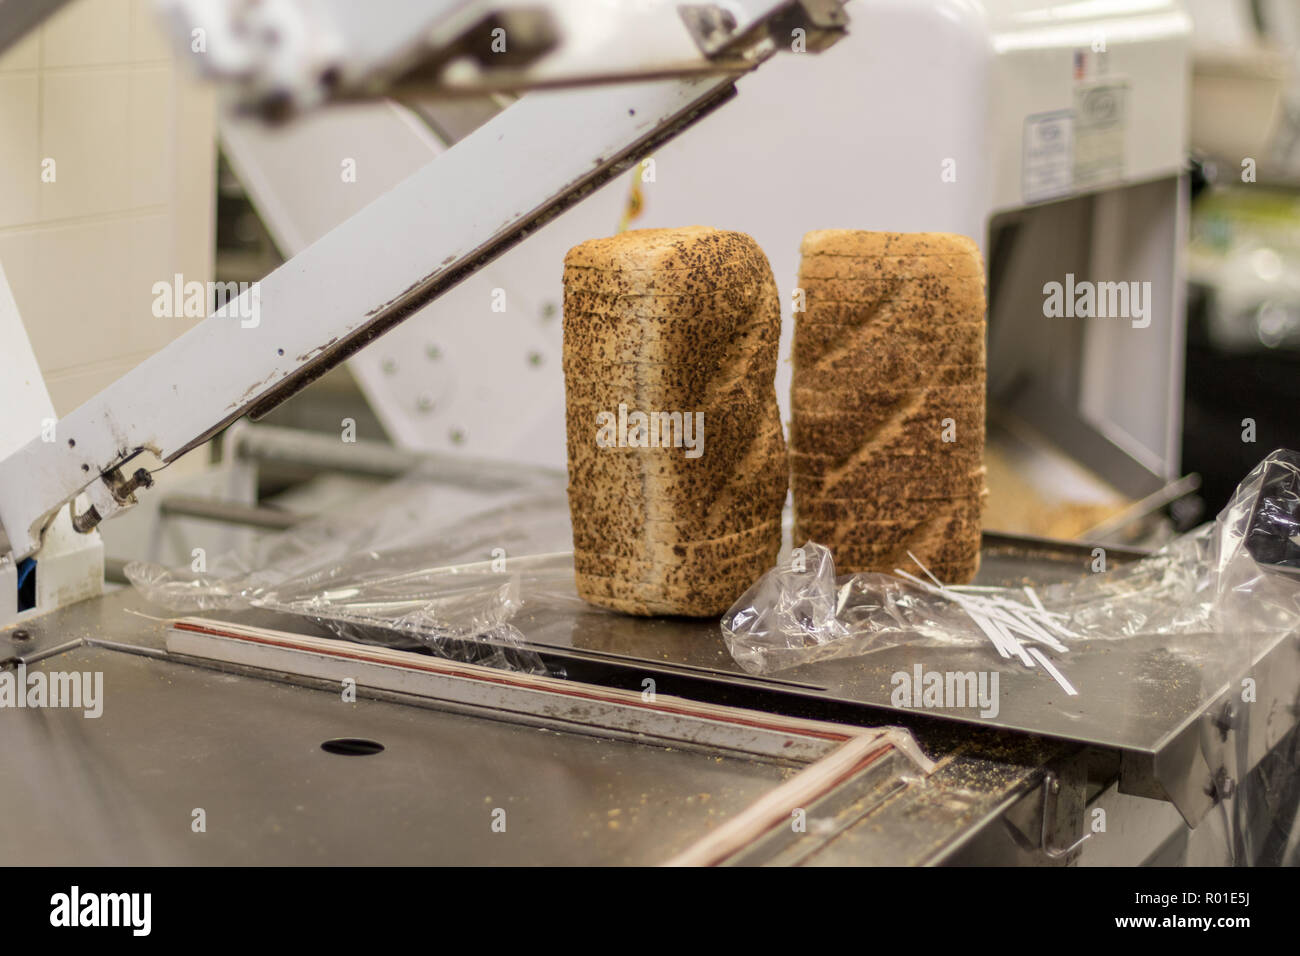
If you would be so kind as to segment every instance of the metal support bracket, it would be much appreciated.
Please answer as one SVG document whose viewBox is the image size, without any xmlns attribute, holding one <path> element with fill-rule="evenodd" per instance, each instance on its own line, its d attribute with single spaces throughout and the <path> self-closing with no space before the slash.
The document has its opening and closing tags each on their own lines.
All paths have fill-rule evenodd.
<svg viewBox="0 0 1300 956">
<path fill-rule="evenodd" d="M 1080 848 L 1091 834 L 1086 834 L 1066 847 L 1058 847 L 1054 845 L 1056 831 L 1059 825 L 1058 818 L 1062 787 L 1059 779 L 1054 771 L 1048 770 L 1044 777 L 1042 788 L 1042 799 L 1040 845 L 1042 851 L 1049 859 L 1058 860 L 1066 858 Z"/>
</svg>

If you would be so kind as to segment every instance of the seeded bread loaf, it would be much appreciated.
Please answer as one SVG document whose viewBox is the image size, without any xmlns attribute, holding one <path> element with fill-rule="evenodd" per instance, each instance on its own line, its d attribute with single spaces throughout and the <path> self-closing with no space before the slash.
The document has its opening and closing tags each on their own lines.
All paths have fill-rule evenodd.
<svg viewBox="0 0 1300 956">
<path fill-rule="evenodd" d="M 916 570 L 907 555 L 910 550 L 944 583 L 967 583 L 978 570 L 984 486 L 983 449 L 985 426 L 985 306 L 982 259 L 975 243 L 965 237 L 936 233 L 906 234 L 831 230 L 808 233 L 803 239 L 799 285 L 804 295 L 804 310 L 795 313 L 790 451 L 797 543 L 810 539 L 831 548 L 840 572 Z"/>
<path fill-rule="evenodd" d="M 578 594 L 590 603 L 632 614 L 719 616 L 762 574 L 775 564 L 780 544 L 781 513 L 789 484 L 786 450 L 774 388 L 780 315 L 776 286 L 766 258 L 751 238 L 739 233 L 694 227 L 635 231 L 579 244 L 566 255 L 564 278 L 564 358 L 569 489 Z"/>
</svg>

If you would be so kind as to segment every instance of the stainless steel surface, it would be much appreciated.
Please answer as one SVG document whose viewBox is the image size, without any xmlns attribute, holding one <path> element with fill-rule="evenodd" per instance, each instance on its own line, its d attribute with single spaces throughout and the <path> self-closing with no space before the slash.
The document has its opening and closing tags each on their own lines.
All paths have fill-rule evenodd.
<svg viewBox="0 0 1300 956">
<path fill-rule="evenodd" d="M 434 706 L 464 708 L 498 720 L 535 721 L 634 736 L 643 741 L 702 747 L 787 763 L 813 763 L 853 737 L 848 726 L 819 721 L 807 721 L 709 705 L 669 696 L 616 690 L 540 675 L 511 672 L 441 659 L 426 654 L 261 628 L 247 628 L 203 618 L 181 618 L 170 625 L 165 639 L 169 655 L 175 660 L 191 660 L 222 668 L 241 667 L 263 676 L 316 680 L 342 687 L 349 680 L 360 690 L 402 694 L 432 702 Z M 873 730 L 862 733 L 885 749 L 895 744 Z"/>
<path fill-rule="evenodd" d="M 773 831 L 734 862 L 738 864 L 838 866 L 859 865 L 986 865 L 1061 866 L 1077 860 L 1077 852 L 1054 858 L 1041 847 L 1041 783 L 1047 771 L 1067 775 L 1071 785 L 1050 824 L 1050 838 L 1055 844 L 1072 843 L 1082 833 L 1081 754 L 1078 749 L 984 735 L 946 735 L 940 732 L 922 737 L 935 752 L 946 755 L 925 786 L 836 793 L 814 807 L 818 828 L 829 832 L 824 841 L 793 841 Z"/>
<path fill-rule="evenodd" d="M 104 716 L 93 720 L 69 710 L 6 711 L 0 757 L 11 772 L 0 803 L 9 827 L 3 855 L 6 863 L 78 864 L 451 863 L 507 864 L 656 863 L 777 784 L 787 770 L 761 762 L 550 731 L 377 700 L 343 703 L 338 692 L 315 690 L 99 648 L 79 648 L 37 666 L 105 672 Z M 336 738 L 374 739 L 386 748 L 372 756 L 339 756 L 321 750 L 322 742 Z M 206 813 L 206 833 L 191 832 L 193 811 Z M 505 832 L 493 832 L 493 810 L 505 810 Z"/>
<path fill-rule="evenodd" d="M 526 606 L 515 622 L 533 644 L 618 661 L 667 669 L 700 668 L 744 682 L 764 683 L 773 681 L 800 686 L 823 695 L 836 696 L 836 688 L 855 687 L 855 675 L 862 671 L 870 657 L 827 662 L 814 668 L 797 668 L 759 679 L 745 674 L 728 654 L 715 620 L 640 618 L 606 613 L 596 608 L 533 611 Z M 985 585 L 1047 584 L 1076 579 L 1089 572 L 1093 557 L 1091 547 L 1069 543 L 985 533 L 982 566 L 975 583 Z M 1142 553 L 1117 547 L 1106 549 L 1112 565 L 1135 559 Z M 987 664 L 1001 659 L 995 656 L 984 660 Z"/>
<path fill-rule="evenodd" d="M 996 668 L 998 659 L 974 650 L 901 649 L 754 678 L 739 671 L 725 651 L 715 622 L 632 618 L 599 611 L 556 613 L 525 610 L 514 620 L 549 663 L 564 667 L 572 680 L 638 690 L 651 678 L 659 693 L 870 726 L 899 723 L 911 727 L 924 751 L 940 765 L 924 787 L 907 786 L 894 779 L 866 778 L 808 808 L 815 826 L 802 835 L 773 832 L 736 860 L 741 863 L 1009 863 L 1060 866 L 1094 850 L 1083 837 L 1085 781 L 1091 792 L 1108 789 L 1171 801 L 1193 826 L 1222 795 L 1223 781 L 1245 776 L 1240 754 L 1257 754 L 1276 746 L 1295 714 L 1278 706 L 1293 698 L 1300 647 L 1293 641 L 1254 650 L 1262 719 L 1232 721 L 1222 707 L 1233 657 L 1207 653 L 1206 640 L 1112 642 L 1092 655 L 1071 653 L 1063 666 L 1082 694 L 1064 705 L 1058 688 L 1035 673 L 1002 672 L 1001 712 L 995 720 L 971 719 L 962 713 L 892 709 L 889 675 L 917 663 L 938 671 Z M 382 737 L 387 722 L 407 734 L 420 708 L 409 695 L 391 694 L 373 702 L 376 721 L 344 729 L 335 721 L 373 710 L 371 700 L 339 710 L 337 683 L 288 690 L 243 673 L 220 673 L 163 659 L 163 621 L 137 616 L 156 612 L 133 592 L 125 590 L 36 619 L 21 642 L 5 631 L 12 656 L 48 668 L 79 660 L 93 642 L 109 685 L 108 705 L 141 710 L 129 733 L 155 736 L 159 788 L 170 794 L 175 777 L 195 774 L 182 756 L 192 708 L 217 722 L 219 708 L 253 714 L 203 738 L 207 748 L 241 747 L 256 726 L 277 746 L 290 744 L 280 733 Z M 39 723 L 61 722 L 43 736 L 11 735 L 0 755 L 17 766 L 107 766 L 51 791 L 53 807 L 38 810 L 70 819 L 105 786 L 116 792 L 122 773 L 105 754 L 127 745 L 111 725 L 50 711 Z M 1017 542 L 990 536 L 980 580 L 987 583 L 1060 580 L 1083 573 L 1092 551 L 1078 546 Z M 333 783 L 318 776 L 304 752 L 291 750 L 278 768 L 266 749 L 239 814 L 263 813 L 303 776 L 332 791 Z M 208 615 L 310 634 L 310 621 L 262 612 Z M 599 840 L 580 851 L 587 860 L 634 859 L 615 830 L 616 853 Z M 153 688 L 170 681 L 184 692 L 142 692 L 139 657 L 148 657 Z M 1140 863 L 1152 848 L 1134 846 L 1133 855 L 1108 843 L 1104 858 Z M 323 839 L 322 855 L 352 852 L 348 833 Z M 417 801 L 391 780 L 385 799 L 403 810 Z M 1042 782 L 1050 771 L 1064 784 L 1058 803 L 1046 800 Z M 32 814 L 34 803 L 12 804 L 13 793 L 0 795 L 0 811 Z M 234 773 L 235 754 L 222 751 L 212 762 L 225 776 Z M 1088 754 L 1110 755 L 1082 776 L 1076 762 Z M 688 794 L 710 793 L 684 763 Z M 569 849 L 537 845 L 527 850 L 566 860 Z M 460 751 L 451 751 L 443 770 L 461 776 Z M 287 842 L 267 850 L 290 860 L 299 851 Z M 383 859 L 407 860 L 405 848 L 388 846 Z M 31 712 L 0 712 L 0 720 L 32 720 Z M 121 808 L 115 803 L 94 817 L 98 827 Z M 428 775 L 403 768 L 415 785 L 428 786 Z M 455 852 L 476 855 L 480 845 L 461 842 Z M 130 694 L 113 693 L 120 669 Z M 463 774 L 488 773 L 470 760 Z M 566 764 L 578 779 L 586 764 Z M 240 684 L 225 704 L 223 687 Z M 318 811 L 301 835 L 321 824 Z M 489 777 L 479 788 L 506 787 Z M 620 808 L 600 803 L 591 814 Z"/>
<path fill-rule="evenodd" d="M 682 677 L 698 669 L 708 679 L 804 701 L 867 709 L 863 720 L 905 721 L 939 719 L 1094 746 L 1121 753 L 1125 792 L 1171 800 L 1192 826 L 1216 803 L 1214 777 L 1225 769 L 1228 752 L 1211 753 L 1202 738 L 1243 677 L 1252 677 L 1258 688 L 1257 719 L 1241 722 L 1251 760 L 1256 761 L 1296 724 L 1295 688 L 1300 685 L 1300 647 L 1292 636 L 1261 643 L 1243 635 L 1202 634 L 1079 642 L 1057 664 L 1080 693 L 1070 698 L 1041 670 L 1003 664 L 992 648 L 894 647 L 856 658 L 820 662 L 777 673 L 784 684 L 744 674 L 727 653 L 715 622 L 632 618 L 593 612 L 525 613 L 518 624 L 533 644 L 571 651 L 580 658 L 599 659 L 613 667 Z M 1086 575 L 1093 560 L 1092 547 L 1068 543 L 1022 542 L 1003 536 L 988 536 L 978 584 L 1041 585 Z M 997 716 L 981 717 L 977 709 L 923 710 L 895 708 L 893 674 L 912 672 L 917 665 L 931 672 L 999 672 L 1000 698 Z M 1137 553 L 1107 549 L 1112 566 Z M 1238 780 L 1251 767 L 1226 767 Z"/>
<path fill-rule="evenodd" d="M 1168 168 L 1094 192 L 1044 204 L 999 211 L 990 218 L 988 357 L 990 406 L 1015 414 L 1129 498 L 1139 499 L 1157 491 L 1177 475 L 1182 398 L 1183 330 L 1181 249 L 1186 235 L 1187 188 L 1185 176 Z M 1043 279 L 1064 280 L 1067 274 L 1097 278 L 1142 277 L 1150 280 L 1150 325 L 1135 329 L 1124 319 L 1065 321 L 1045 317 Z M 1179 139 L 1173 134 L 1164 140 L 1172 147 Z"/>
<path fill-rule="evenodd" d="M 1233 636 L 1201 634 L 1176 638 L 1146 637 L 1074 645 L 1057 663 L 1080 693 L 1069 699 L 1055 682 L 1040 671 L 1001 665 L 984 649 L 897 648 L 883 650 L 854 662 L 826 662 L 790 670 L 788 677 L 823 683 L 822 696 L 893 711 L 891 674 L 912 672 L 914 667 L 947 672 L 999 670 L 1001 687 L 1000 710 L 995 717 L 981 718 L 975 710 L 944 711 L 951 720 L 1079 742 L 1122 752 L 1126 772 L 1159 784 L 1158 788 L 1145 785 L 1130 792 L 1169 798 L 1193 825 L 1214 803 L 1210 783 L 1219 765 L 1206 764 L 1201 738 L 1204 719 L 1233 694 L 1239 674 L 1277 681 L 1276 693 L 1261 687 L 1262 714 L 1272 711 L 1276 701 L 1289 703 L 1300 680 L 1300 651 L 1293 638 L 1278 638 L 1254 652 L 1252 661 L 1224 660 L 1221 646 Z"/>
<path fill-rule="evenodd" d="M 24 641 L 0 634 L 11 655 L 42 669 L 103 671 L 105 707 L 99 720 L 66 710 L 1 710 L 0 758 L 20 783 L 0 789 L 0 818 L 24 822 L 3 852 L 10 863 L 605 862 L 658 862 L 778 783 L 789 768 L 759 761 L 561 732 L 435 709 L 399 693 L 342 702 L 336 683 L 302 686 L 162 658 L 164 621 L 138 616 L 152 609 L 128 589 L 37 618 Z M 972 841 L 1004 841 L 1001 814 L 1036 789 L 1043 765 L 1066 752 L 1054 744 L 938 728 L 927 736 L 924 748 L 942 763 L 924 787 L 873 774 L 808 809 L 808 832 L 774 835 L 772 862 L 846 862 L 892 864 L 959 862 Z M 340 756 L 323 752 L 319 744 L 336 737 L 372 738 L 387 748 L 375 756 Z M 491 810 L 506 810 L 507 832 L 491 832 Z M 207 833 L 191 831 L 192 811 L 206 811 Z M 1029 847 L 1019 848 L 1027 861 L 1052 863 Z"/>
</svg>

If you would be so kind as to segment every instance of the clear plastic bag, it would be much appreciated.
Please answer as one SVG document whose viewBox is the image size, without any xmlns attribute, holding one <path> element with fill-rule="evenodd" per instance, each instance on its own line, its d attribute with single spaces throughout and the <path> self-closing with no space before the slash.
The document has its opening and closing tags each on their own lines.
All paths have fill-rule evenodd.
<svg viewBox="0 0 1300 956">
<path fill-rule="evenodd" d="M 1275 635 L 1300 627 L 1300 568 L 1287 565 L 1286 547 L 1300 532 L 1292 486 L 1300 488 L 1300 454 L 1278 450 L 1253 470 L 1215 521 L 1179 537 L 1159 551 L 1135 563 L 1071 583 L 1045 587 L 1032 595 L 1061 627 L 1051 635 L 1068 646 L 1070 640 L 1115 640 L 1142 634 L 1233 633 L 1244 650 L 1250 646 L 1249 634 Z M 1019 588 L 944 589 L 881 572 L 837 577 L 830 551 L 810 541 L 787 564 L 769 571 L 734 604 L 722 620 L 723 637 L 734 659 L 749 673 L 767 674 L 815 661 L 855 656 L 902 644 L 969 646 L 990 643 L 986 632 L 970 614 L 962 594 L 1026 605 L 1032 597 Z M 1274 556 L 1274 563 L 1258 564 L 1251 552 Z"/>
<path fill-rule="evenodd" d="M 146 599 L 177 612 L 259 609 L 299 615 L 343 638 L 401 648 L 425 647 L 438 656 L 535 673 L 549 672 L 511 621 L 527 601 L 552 605 L 581 603 L 574 592 L 571 541 L 563 477 L 533 479 L 509 491 L 480 491 L 442 484 L 425 475 L 415 474 L 387 485 L 345 511 L 306 521 L 285 532 L 262 536 L 245 549 L 218 556 L 203 573 L 136 561 L 126 565 L 126 576 Z"/>
</svg>

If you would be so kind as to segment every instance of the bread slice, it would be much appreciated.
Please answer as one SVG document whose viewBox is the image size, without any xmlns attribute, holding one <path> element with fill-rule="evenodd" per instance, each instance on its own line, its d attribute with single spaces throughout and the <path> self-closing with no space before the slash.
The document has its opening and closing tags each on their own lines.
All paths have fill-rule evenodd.
<svg viewBox="0 0 1300 956">
<path fill-rule="evenodd" d="M 898 543 L 927 530 L 934 522 L 942 522 L 953 532 L 972 522 L 978 523 L 982 514 L 983 497 L 975 498 L 953 498 L 928 502 L 930 507 L 924 513 L 917 508 L 905 519 L 896 518 L 891 515 L 905 513 L 901 510 L 885 512 L 892 516 L 883 519 L 850 512 L 850 520 L 838 519 L 832 520 L 811 516 L 807 508 L 801 507 L 796 511 L 796 524 L 801 534 L 816 532 L 829 544 L 881 545 Z"/>
<path fill-rule="evenodd" d="M 889 522 L 918 522 L 926 520 L 945 506 L 943 502 L 966 502 L 968 498 L 928 499 L 900 499 L 891 496 L 872 498 L 817 498 L 811 497 L 800 499 L 796 513 L 796 520 L 805 520 L 810 523 L 822 522 L 857 526 L 870 523 Z M 982 508 L 987 492 L 980 499 Z"/>
<path fill-rule="evenodd" d="M 780 542 L 780 516 L 789 480 L 784 438 L 773 386 L 780 324 L 776 285 L 765 257 L 751 238 L 739 233 L 695 227 L 675 230 L 644 230 L 584 243 L 571 250 L 565 260 L 564 359 L 570 509 L 574 534 L 576 582 L 580 596 L 591 603 L 633 614 L 719 615 L 775 561 Z M 697 440 L 696 413 L 703 415 L 703 440 L 698 457 L 662 438 L 680 434 L 678 421 L 691 423 Z M 636 412 L 660 428 L 659 441 L 637 428 Z"/>
<path fill-rule="evenodd" d="M 892 324 L 868 322 L 859 327 L 845 321 L 823 322 L 797 321 L 794 342 L 796 361 L 816 361 L 838 352 L 849 351 L 863 355 L 883 352 L 904 354 L 919 348 L 942 350 L 948 348 L 965 348 L 985 342 L 985 328 L 983 322 L 917 322 L 915 311 L 909 311 Z M 854 334 L 845 338 L 846 328 L 851 328 Z"/>
<path fill-rule="evenodd" d="M 688 550 L 667 560 L 656 556 L 649 558 L 632 558 L 588 552 L 575 552 L 575 568 L 584 574 L 635 581 L 655 579 L 670 588 L 687 589 L 702 581 L 711 581 L 738 568 L 747 570 L 757 562 L 764 562 L 770 568 L 775 562 L 777 555 L 772 549 L 770 539 L 756 547 L 715 552 L 696 550 Z"/>
<path fill-rule="evenodd" d="M 943 476 L 927 475 L 904 477 L 893 475 L 871 474 L 866 468 L 831 476 L 826 474 L 810 474 L 792 467 L 790 481 L 796 507 L 802 498 L 856 498 L 875 499 L 891 497 L 903 500 L 938 500 L 964 496 L 978 496 L 985 488 L 985 474 L 982 468 L 967 473 L 954 473 Z"/>
<path fill-rule="evenodd" d="M 633 615 L 644 616 L 669 615 L 698 617 L 715 615 L 686 614 L 680 608 L 704 606 L 729 607 L 740 594 L 733 594 L 734 580 L 747 577 L 754 581 L 774 565 L 779 549 L 778 545 L 767 555 L 756 555 L 749 566 L 731 569 L 724 578 L 702 578 L 682 588 L 655 583 L 647 585 L 621 578 L 575 572 L 575 582 L 579 593 L 588 603 Z"/>
<path fill-rule="evenodd" d="M 884 279 L 827 279 L 801 278 L 798 288 L 803 290 L 804 311 L 795 314 L 814 323 L 841 320 L 858 325 L 880 314 L 895 315 L 904 320 L 909 313 L 918 312 L 935 322 L 969 321 L 971 301 L 983 298 L 983 279 L 968 277 L 939 276 L 924 280 Z"/>
<path fill-rule="evenodd" d="M 566 284 L 570 270 L 598 269 L 628 275 L 641 271 L 663 274 L 683 270 L 695 273 L 705 285 L 716 279 L 727 268 L 743 268 L 761 276 L 771 276 L 766 259 L 753 239 L 746 234 L 702 226 L 642 229 L 622 233 L 613 237 L 589 240 L 570 249 L 565 258 Z"/>
<path fill-rule="evenodd" d="M 868 257 L 835 255 L 805 256 L 801 266 L 801 278 L 805 281 L 835 279 L 924 280 L 939 277 L 983 279 L 983 265 L 977 252 L 973 255 L 967 253 L 925 256 L 913 255 L 897 255 Z"/>
<path fill-rule="evenodd" d="M 812 231 L 805 234 L 800 247 L 801 257 L 828 255 L 866 257 L 898 255 L 921 256 L 962 254 L 978 258 L 980 254 L 977 243 L 964 235 L 948 233 L 898 233 L 855 230 L 830 229 Z"/>
<path fill-rule="evenodd" d="M 566 336 L 566 369 L 591 368 L 598 374 L 599 367 L 608 364 L 626 364 L 631 356 L 640 354 L 646 356 L 637 363 L 652 366 L 670 365 L 684 367 L 735 362 L 740 353 L 746 353 L 756 361 L 768 356 L 779 338 L 779 328 L 763 327 L 751 328 L 737 323 L 722 315 L 704 314 L 679 321 L 663 317 L 641 320 L 627 316 L 616 320 L 583 312 L 570 312 L 572 333 Z"/>
<path fill-rule="evenodd" d="M 959 445 L 983 435 L 985 430 L 985 410 L 982 405 L 952 410 L 938 410 L 923 404 L 915 409 L 892 415 L 846 414 L 842 419 L 801 416 L 792 421 L 789 442 L 791 452 L 824 454 L 841 461 L 863 453 L 881 457 L 905 453 L 912 449 L 933 447 L 933 443 Z M 952 436 L 953 442 L 945 442 L 944 436 Z"/>
</svg>

